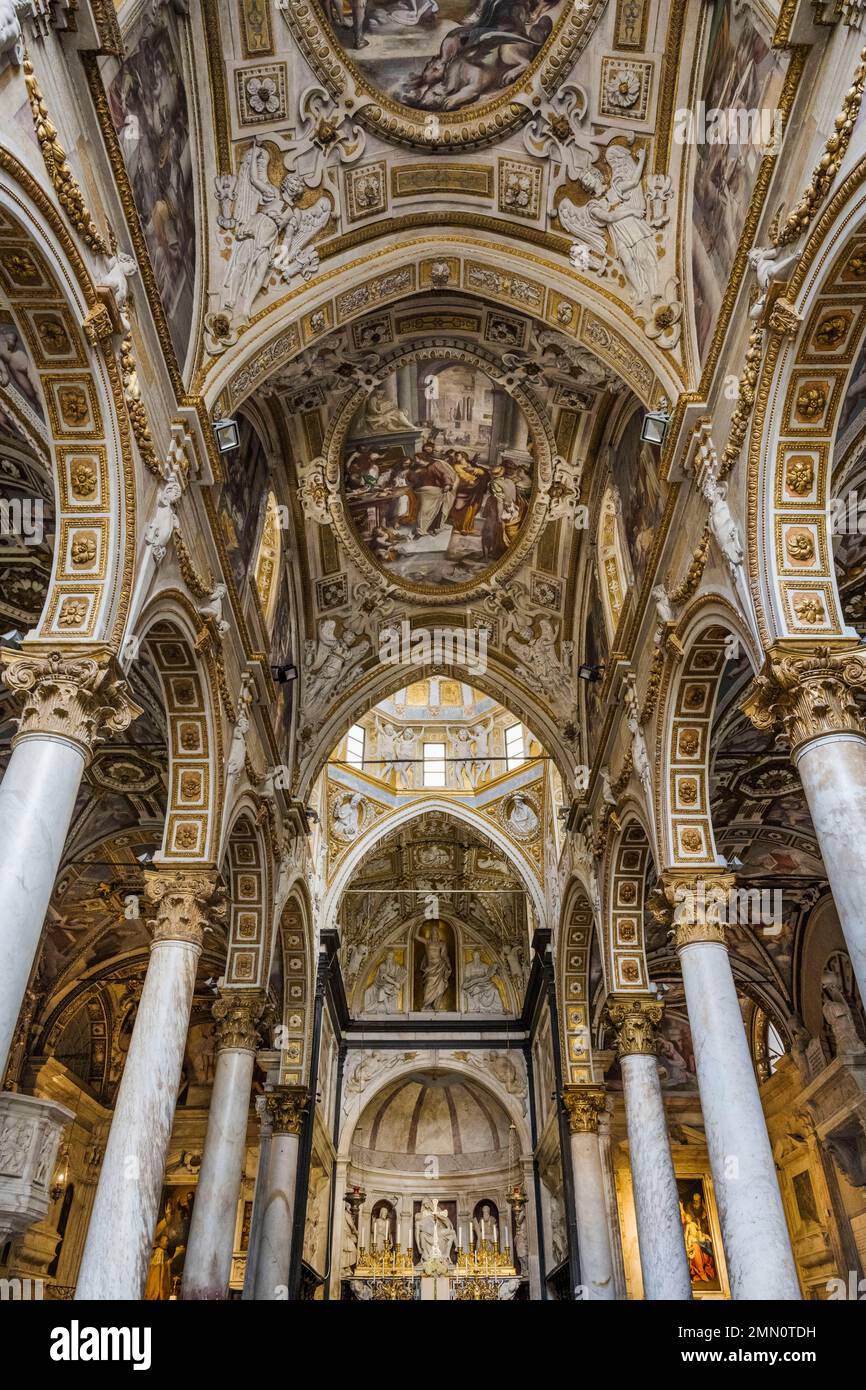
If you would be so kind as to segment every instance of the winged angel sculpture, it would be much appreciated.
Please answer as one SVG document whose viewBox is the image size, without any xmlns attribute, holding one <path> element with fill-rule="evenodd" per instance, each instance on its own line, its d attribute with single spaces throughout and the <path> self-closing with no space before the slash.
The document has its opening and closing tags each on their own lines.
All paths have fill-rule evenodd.
<svg viewBox="0 0 866 1390">
<path fill-rule="evenodd" d="M 309 243 L 325 227 L 332 213 L 332 201 L 324 194 L 308 207 L 297 206 L 308 185 L 298 173 L 288 172 L 276 189 L 268 176 L 268 151 L 254 142 L 244 156 L 237 174 L 217 179 L 217 195 L 221 207 L 220 226 L 234 232 L 234 240 L 220 295 L 220 312 L 229 315 L 233 323 L 244 322 L 250 318 L 254 302 L 274 270 L 288 284 L 298 275 L 308 281 L 318 268 L 318 254 Z"/>
</svg>

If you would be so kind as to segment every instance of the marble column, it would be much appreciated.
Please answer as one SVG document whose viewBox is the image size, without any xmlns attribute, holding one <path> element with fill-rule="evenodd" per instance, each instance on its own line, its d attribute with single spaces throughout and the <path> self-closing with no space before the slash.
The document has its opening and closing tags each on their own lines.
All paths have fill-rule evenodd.
<svg viewBox="0 0 866 1390">
<path fill-rule="evenodd" d="M 704 879 L 667 874 L 664 879 L 665 891 L 674 908 L 675 942 L 681 964 L 706 1137 L 732 1297 L 753 1300 L 800 1300 L 801 1294 L 758 1087 L 725 940 L 727 909 L 735 879 L 730 874 Z"/>
<path fill-rule="evenodd" d="M 183 1300 L 225 1300 L 231 1275 L 236 1219 L 245 1154 L 252 1078 L 258 1028 L 266 1005 L 266 998 L 260 990 L 224 990 L 212 1006 L 216 1025 L 215 1070 L 202 1163 L 197 1185 L 187 1251 L 184 1257 Z"/>
<path fill-rule="evenodd" d="M 76 1299 L 138 1300 L 143 1297 L 186 1043 L 196 972 L 206 925 L 225 917 L 225 904 L 214 869 L 157 869 L 146 876 L 146 895 L 155 908 L 151 952 L 107 1144 L 83 1256 Z"/>
<path fill-rule="evenodd" d="M 866 1003 L 866 857 L 862 851 L 866 838 L 866 732 L 853 689 L 866 687 L 866 656 L 856 642 L 819 643 L 813 638 L 806 644 L 779 642 L 770 652 L 765 670 L 756 678 L 751 696 L 743 707 L 755 726 L 763 730 L 783 729 L 789 741 L 792 758 L 799 773 L 862 1000 Z"/>
<path fill-rule="evenodd" d="M 623 1080 L 629 1151 L 644 1292 L 646 1300 L 691 1300 L 691 1284 L 683 1236 L 678 1196 L 656 1057 L 655 1032 L 663 1014 L 663 1004 L 649 997 L 611 995 L 606 1011 L 617 1037 L 617 1049 Z"/>
<path fill-rule="evenodd" d="M 259 1122 L 259 1155 L 256 1173 L 252 1213 L 242 1295 L 244 1302 L 254 1299 L 256 1264 L 262 1214 L 264 1207 L 264 1195 L 269 1156 L 271 1136 L 271 1125 L 264 1094 L 256 1096 L 255 1107 Z"/>
<path fill-rule="evenodd" d="M 568 1120 L 571 1146 L 581 1283 L 589 1301 L 606 1301 L 615 1299 L 615 1294 L 608 1214 L 598 1130 L 600 1116 L 605 1110 L 605 1095 L 602 1088 L 587 1086 L 571 1085 L 564 1088 L 562 1098 Z"/>
<path fill-rule="evenodd" d="M 254 1298 L 259 1301 L 278 1301 L 287 1299 L 291 1252 L 293 1218 L 300 1135 L 309 1100 L 307 1087 L 279 1086 L 267 1094 L 266 1101 L 272 1130 L 266 1179 L 266 1192 L 258 1243 Z"/>
<path fill-rule="evenodd" d="M 98 739 L 124 730 L 142 710 L 129 698 L 114 659 L 109 652 L 30 650 L 26 647 L 0 653 L 6 687 L 23 698 L 23 707 L 8 766 L 0 784 L 0 954 L 0 1075 L 2 1079 L 41 935 L 83 773 Z"/>
</svg>

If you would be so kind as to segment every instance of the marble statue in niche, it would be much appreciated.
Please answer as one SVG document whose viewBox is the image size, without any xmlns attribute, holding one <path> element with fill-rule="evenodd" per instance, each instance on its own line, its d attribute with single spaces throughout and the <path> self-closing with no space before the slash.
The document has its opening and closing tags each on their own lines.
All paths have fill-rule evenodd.
<svg viewBox="0 0 866 1390">
<path fill-rule="evenodd" d="M 452 1256 L 457 1240 L 455 1228 L 447 1207 L 439 1203 L 435 1197 L 423 1197 L 414 1220 L 415 1240 L 420 1256 L 421 1266 L 431 1262 L 452 1262 Z"/>
<path fill-rule="evenodd" d="M 448 925 L 440 921 L 432 921 L 422 926 L 415 939 L 414 1006 L 417 1011 L 426 1012 L 453 1010 L 455 1006 L 454 953 L 454 933 Z"/>
<path fill-rule="evenodd" d="M 380 963 L 372 981 L 364 991 L 364 1012 L 376 1014 L 395 1014 L 398 1010 L 402 987 L 407 975 L 406 968 L 398 961 L 393 948 Z"/>
<path fill-rule="evenodd" d="M 478 949 L 472 951 L 472 959 L 464 966 L 463 985 L 466 1013 L 485 1014 L 501 1013 L 503 1009 L 502 1000 L 494 981 L 497 968 L 496 963 L 488 964 L 483 961 Z"/>
<path fill-rule="evenodd" d="M 370 1242 L 372 1252 L 381 1252 L 386 1249 L 395 1249 L 397 1244 L 397 1218 L 395 1209 L 390 1202 L 383 1200 L 374 1206 L 371 1215 Z"/>
<path fill-rule="evenodd" d="M 495 1203 L 484 1201 L 477 1203 L 474 1211 L 472 1225 L 474 1245 L 479 1249 L 490 1248 L 499 1243 L 499 1216 L 498 1209 Z"/>
</svg>

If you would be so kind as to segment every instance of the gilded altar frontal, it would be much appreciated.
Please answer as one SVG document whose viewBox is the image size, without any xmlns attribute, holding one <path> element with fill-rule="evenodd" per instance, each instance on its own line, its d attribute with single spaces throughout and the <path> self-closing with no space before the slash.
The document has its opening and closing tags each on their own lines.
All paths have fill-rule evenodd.
<svg viewBox="0 0 866 1390">
<path fill-rule="evenodd" d="M 838 0 L 0 0 L 0 1302 L 43 1304 L 49 1360 L 160 1365 L 162 1328 L 193 1358 L 192 1321 L 173 1302 L 543 1302 L 671 1304 L 652 1337 L 673 1366 L 707 1338 L 727 1361 L 818 1360 L 812 1305 L 866 1299 L 866 2 Z M 616 1338 L 643 1314 L 600 1310 Z"/>
</svg>

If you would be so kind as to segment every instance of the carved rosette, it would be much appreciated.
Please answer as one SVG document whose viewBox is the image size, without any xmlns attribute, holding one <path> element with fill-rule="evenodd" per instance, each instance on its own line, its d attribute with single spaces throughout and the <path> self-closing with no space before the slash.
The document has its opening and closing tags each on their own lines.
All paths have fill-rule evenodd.
<svg viewBox="0 0 866 1390">
<path fill-rule="evenodd" d="M 280 1086 L 267 1093 L 265 1098 L 268 1115 L 274 1135 L 280 1134 L 299 1135 L 309 1101 L 309 1089 L 302 1086 Z"/>
<path fill-rule="evenodd" d="M 216 1024 L 216 1046 L 218 1051 L 233 1049 L 254 1052 L 258 1044 L 258 1032 L 267 1004 L 266 994 L 258 990 L 225 990 L 214 1002 L 212 1011 Z"/>
<path fill-rule="evenodd" d="M 570 1134 L 598 1132 L 599 1119 L 606 1109 L 606 1100 L 604 1088 L 574 1085 L 564 1087 L 562 1094 L 562 1102 L 568 1118 Z"/>
<path fill-rule="evenodd" d="M 735 885 L 735 876 L 728 874 L 686 876 L 670 873 L 663 876 L 663 888 L 665 896 L 672 909 L 671 932 L 677 951 L 697 943 L 726 944 L 726 930 L 729 918 L 728 908 L 731 892 Z"/>
<path fill-rule="evenodd" d="M 28 736 L 42 734 L 56 736 L 80 746 L 89 762 L 98 740 L 123 731 L 142 713 L 141 707 L 132 700 L 113 655 L 106 650 L 88 656 L 56 650 L 42 653 L 5 649 L 0 652 L 6 687 L 24 699 L 15 741 Z"/>
<path fill-rule="evenodd" d="M 606 1017 L 616 1033 L 617 1054 L 620 1059 L 632 1055 L 656 1055 L 656 1030 L 663 1016 L 664 1006 L 662 1002 L 646 996 L 611 996 L 606 1007 Z"/>
<path fill-rule="evenodd" d="M 218 885 L 218 876 L 216 870 L 191 870 L 174 869 L 152 871 L 145 876 L 145 896 L 154 908 L 152 924 L 152 945 L 162 942 L 186 942 L 201 950 L 205 929 L 225 919 L 227 912 L 224 890 Z"/>
<path fill-rule="evenodd" d="M 866 653 L 862 648 L 817 646 L 805 650 L 799 644 L 796 648 L 780 646 L 770 652 L 765 670 L 755 678 L 752 692 L 742 708 L 754 726 L 761 730 L 783 729 L 790 742 L 792 755 L 813 739 L 844 731 L 863 735 L 866 730 L 853 690 L 866 686 Z"/>
</svg>

